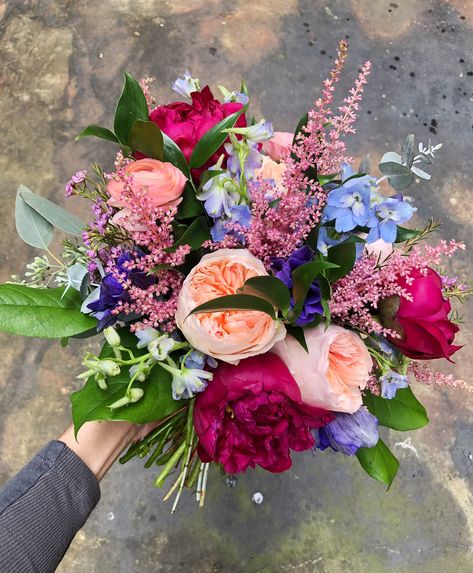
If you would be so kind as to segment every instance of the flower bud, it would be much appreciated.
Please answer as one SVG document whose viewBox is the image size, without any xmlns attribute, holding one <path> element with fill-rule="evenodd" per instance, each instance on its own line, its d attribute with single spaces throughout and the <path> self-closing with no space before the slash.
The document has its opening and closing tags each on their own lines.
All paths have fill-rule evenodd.
<svg viewBox="0 0 473 573">
<path fill-rule="evenodd" d="M 98 361 L 97 367 L 98 371 L 107 376 L 112 376 L 110 377 L 117 376 L 120 372 L 120 368 L 118 364 L 112 360 L 108 359 Z"/>
<path fill-rule="evenodd" d="M 98 385 L 101 390 L 107 390 L 108 386 L 107 385 L 106 380 L 104 375 L 100 373 L 97 373 L 95 377 L 95 379 Z"/>
<path fill-rule="evenodd" d="M 116 401 L 107 407 L 112 410 L 118 409 L 127 405 L 130 403 L 130 399 L 128 396 L 124 396 Z"/>
<path fill-rule="evenodd" d="M 129 397 L 130 403 L 135 403 L 139 401 L 144 395 L 144 390 L 140 388 L 131 388 L 129 392 Z"/>
<path fill-rule="evenodd" d="M 118 333 L 115 329 L 115 328 L 111 326 L 106 328 L 105 328 L 103 332 L 106 340 L 111 347 L 118 347 L 121 345 L 121 341 L 120 337 Z"/>
</svg>

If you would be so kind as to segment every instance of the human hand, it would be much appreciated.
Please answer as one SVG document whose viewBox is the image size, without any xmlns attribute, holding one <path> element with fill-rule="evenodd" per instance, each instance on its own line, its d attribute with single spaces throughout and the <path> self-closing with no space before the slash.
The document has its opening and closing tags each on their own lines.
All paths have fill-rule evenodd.
<svg viewBox="0 0 473 573">
<path fill-rule="evenodd" d="M 80 429 L 76 439 L 74 435 L 74 430 L 72 424 L 59 439 L 78 455 L 100 481 L 124 449 L 133 443 L 143 438 L 155 427 L 156 423 L 141 425 L 123 421 L 92 421 L 84 424 Z"/>
</svg>

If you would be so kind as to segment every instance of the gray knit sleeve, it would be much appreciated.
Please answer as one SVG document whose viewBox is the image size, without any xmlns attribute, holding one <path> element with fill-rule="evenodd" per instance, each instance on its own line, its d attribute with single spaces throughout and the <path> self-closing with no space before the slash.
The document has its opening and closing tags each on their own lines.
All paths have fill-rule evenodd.
<svg viewBox="0 0 473 573">
<path fill-rule="evenodd" d="M 47 573 L 55 571 L 76 533 L 83 525 L 100 498 L 100 491 L 98 481 L 82 460 L 63 443 L 59 441 L 51 441 L 15 476 L 0 491 L 0 572 L 5 573 Z"/>
</svg>

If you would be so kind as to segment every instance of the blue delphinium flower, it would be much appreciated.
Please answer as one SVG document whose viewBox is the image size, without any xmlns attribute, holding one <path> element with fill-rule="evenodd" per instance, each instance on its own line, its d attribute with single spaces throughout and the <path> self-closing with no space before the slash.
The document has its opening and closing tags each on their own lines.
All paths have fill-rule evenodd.
<svg viewBox="0 0 473 573">
<path fill-rule="evenodd" d="M 317 249 L 322 255 L 327 256 L 329 249 L 345 241 L 352 236 L 350 233 L 338 233 L 332 228 L 320 225 L 317 240 Z M 356 257 L 359 258 L 363 254 L 364 248 L 364 241 L 356 242 Z"/>
<path fill-rule="evenodd" d="M 342 169 L 342 180 L 346 182 L 330 192 L 327 197 L 327 204 L 323 213 L 323 221 L 335 221 L 335 230 L 340 233 L 350 231 L 359 226 L 366 226 L 369 220 L 371 192 L 374 182 L 373 178 L 369 175 L 347 179 L 355 174 L 348 164 L 343 164 Z"/>
<path fill-rule="evenodd" d="M 209 380 L 212 380 L 213 374 L 202 369 L 197 368 L 188 368 L 182 364 L 180 368 L 171 366 L 163 362 L 160 366 L 172 374 L 172 395 L 174 400 L 185 399 L 192 398 L 195 394 L 203 391 L 207 386 Z"/>
<path fill-rule="evenodd" d="M 397 226 L 405 223 L 410 220 L 416 210 L 414 207 L 399 194 L 382 200 L 381 202 L 375 204 L 370 214 L 370 219 L 367 224 L 370 228 L 367 240 L 368 243 L 372 243 L 380 239 L 387 243 L 392 243 L 396 240 L 397 230 Z"/>
<path fill-rule="evenodd" d="M 205 202 L 204 207 L 209 216 L 213 218 L 218 218 L 225 214 L 229 217 L 231 216 L 230 208 L 237 204 L 239 197 L 238 188 L 232 176 L 229 172 L 224 172 L 207 181 L 203 187 L 203 192 L 198 195 L 198 199 Z M 216 166 L 210 169 L 210 170 L 219 168 Z"/>
<path fill-rule="evenodd" d="M 124 251 L 117 259 L 116 268 L 117 273 L 108 273 L 103 278 L 98 291 L 96 299 L 88 304 L 86 308 L 89 312 L 99 320 L 97 330 L 100 331 L 106 327 L 115 323 L 118 319 L 117 315 L 112 314 L 112 310 L 121 302 L 129 300 L 129 294 L 124 288 L 122 282 L 116 278 L 115 274 L 119 274 L 124 276 L 125 280 L 130 280 L 132 285 L 144 290 L 154 283 L 154 278 L 143 271 L 137 270 L 130 270 L 123 265 L 134 260 L 141 255 L 139 252 Z"/>
<path fill-rule="evenodd" d="M 190 353 L 181 357 L 181 361 L 184 361 L 184 367 L 192 369 L 203 369 L 206 365 L 211 368 L 215 368 L 218 366 L 218 362 L 214 358 L 203 353 L 195 349 L 193 349 Z"/>
<path fill-rule="evenodd" d="M 236 229 L 231 229 L 231 225 L 228 223 L 237 223 L 243 227 L 248 228 L 250 224 L 251 216 L 251 211 L 248 205 L 241 204 L 243 205 L 235 205 L 230 208 L 230 215 L 228 218 L 222 217 L 215 220 L 215 223 L 210 232 L 211 232 L 212 240 L 216 242 L 219 242 L 223 240 L 225 236 L 229 234 L 234 236 L 241 242 L 245 241 L 241 234 Z"/>
<path fill-rule="evenodd" d="M 183 78 L 177 78 L 172 85 L 172 89 L 184 97 L 190 98 L 192 93 L 200 90 L 200 84 L 199 79 L 192 77 L 189 71 L 185 71 Z"/>
<path fill-rule="evenodd" d="M 230 142 L 225 144 L 225 149 L 228 155 L 227 164 L 227 168 L 230 172 L 238 177 L 241 177 L 241 166 L 240 153 L 244 159 L 243 162 L 243 169 L 244 175 L 247 180 L 253 178 L 255 174 L 255 170 L 261 167 L 263 157 L 258 148 L 258 144 L 250 142 L 240 142 L 234 145 Z"/>
<path fill-rule="evenodd" d="M 305 263 L 311 262 L 314 258 L 314 252 L 307 246 L 302 246 L 291 254 L 287 259 L 276 257 L 271 257 L 271 266 L 274 276 L 280 280 L 291 290 L 293 285 L 292 271 Z M 318 282 L 314 281 L 310 287 L 305 300 L 301 314 L 296 321 L 296 325 L 303 326 L 311 323 L 317 316 L 323 314 L 323 308 L 321 302 L 321 294 Z M 294 304 L 293 297 L 291 295 L 291 308 Z"/>
<path fill-rule="evenodd" d="M 335 419 L 331 422 L 316 431 L 316 447 L 323 451 L 329 447 L 334 450 L 350 456 L 356 454 L 357 450 L 362 447 L 371 447 L 375 446 L 379 439 L 378 430 L 378 420 L 363 406 L 353 414 L 343 413 L 335 413 Z"/>
<path fill-rule="evenodd" d="M 404 388 L 408 387 L 408 379 L 406 375 L 403 375 L 393 371 L 390 371 L 380 377 L 381 387 L 381 396 L 384 398 L 389 400 L 394 398 L 398 389 Z"/>
</svg>

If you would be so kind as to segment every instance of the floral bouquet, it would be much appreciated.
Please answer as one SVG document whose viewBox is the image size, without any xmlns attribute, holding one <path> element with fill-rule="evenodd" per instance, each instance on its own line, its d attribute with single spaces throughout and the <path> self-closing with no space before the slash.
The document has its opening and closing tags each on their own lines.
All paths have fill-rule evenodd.
<svg viewBox="0 0 473 573">
<path fill-rule="evenodd" d="M 175 494 L 174 509 L 184 487 L 195 488 L 198 502 L 204 502 L 209 465 L 216 462 L 230 475 L 258 465 L 273 473 L 291 469 L 291 452 L 328 448 L 356 458 L 370 476 L 390 486 L 398 469 L 398 461 L 379 437 L 378 425 L 402 431 L 420 428 L 428 423 L 427 413 L 412 390 L 412 381 L 468 387 L 464 382 L 430 370 L 427 361 L 450 357 L 460 348 L 454 340 L 459 328 L 450 301 L 471 294 L 463 282 L 442 270 L 442 259 L 465 247 L 456 241 L 421 244 L 439 225 L 433 219 L 420 229 L 404 227 L 416 212 L 412 199 L 403 192 L 417 179 L 431 179 L 421 166 L 431 164 L 441 145 L 417 145 L 409 134 L 399 152 L 385 152 L 374 175 L 367 157 L 355 171 L 342 138 L 354 132 L 356 114 L 371 65 L 365 62 L 351 91 L 335 111 L 329 109 L 348 49 L 342 41 L 333 69 L 312 109 L 300 120 L 294 134 L 274 132 L 271 123 L 251 117 L 246 83 L 236 92 L 220 86 L 223 102 L 187 73 L 172 86 L 186 100 L 158 106 L 150 92 L 150 78 L 139 83 L 128 73 L 115 112 L 114 131 L 93 124 L 77 137 L 97 136 L 118 149 L 112 173 L 98 166 L 76 173 L 66 186 L 66 196 L 86 198 L 92 209 L 92 219 L 87 223 L 21 185 L 16 198 L 16 227 L 23 241 L 46 252 L 28 265 L 25 277 L 0 285 L 0 329 L 13 334 L 58 339 L 64 347 L 70 338 L 105 337 L 100 354 L 87 353 L 83 360 L 85 385 L 71 396 L 75 432 L 89 420 L 127 420 L 138 424 L 152 423 L 153 430 L 123 456 L 122 461 L 146 456 L 145 467 L 160 467 L 155 483 L 159 488 L 172 476 L 168 497 Z M 68 234 L 60 254 L 49 251 L 55 227 Z"/>
</svg>

